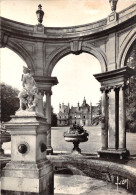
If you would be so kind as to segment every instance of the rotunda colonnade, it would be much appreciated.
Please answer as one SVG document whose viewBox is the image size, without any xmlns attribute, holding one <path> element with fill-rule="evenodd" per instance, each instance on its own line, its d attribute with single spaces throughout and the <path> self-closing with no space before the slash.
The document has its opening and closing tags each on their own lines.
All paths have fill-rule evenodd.
<svg viewBox="0 0 136 195">
<path fill-rule="evenodd" d="M 51 27 L 45 27 L 41 24 L 35 25 L 31 25 L 25 24 L 0 17 L 1 26 L 0 27 L 1 32 L 0 43 L 1 47 L 7 47 L 15 52 L 24 60 L 31 71 L 39 89 L 41 96 L 46 95 L 47 106 L 46 113 L 47 122 L 50 126 L 47 137 L 47 149 L 48 153 L 52 153 L 53 150 L 51 146 L 51 103 L 52 87 L 58 83 L 57 77 L 51 77 L 53 69 L 58 61 L 65 56 L 71 53 L 78 55 L 83 52 L 86 52 L 95 56 L 100 62 L 102 73 L 94 75 L 97 80 L 101 83 L 102 99 L 102 148 L 99 152 L 99 156 L 118 155 L 121 157 L 128 154 L 126 147 L 125 116 L 125 105 L 124 92 L 129 78 L 136 73 L 130 68 L 125 66 L 125 62 L 127 54 L 131 46 L 136 39 L 136 3 L 118 13 L 114 11 L 106 18 L 96 22 L 84 25 L 63 28 Z"/>
</svg>

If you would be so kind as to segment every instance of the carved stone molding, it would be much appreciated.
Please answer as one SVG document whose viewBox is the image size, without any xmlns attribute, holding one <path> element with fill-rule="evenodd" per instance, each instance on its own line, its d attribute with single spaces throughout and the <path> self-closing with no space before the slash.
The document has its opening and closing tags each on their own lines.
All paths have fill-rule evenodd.
<svg viewBox="0 0 136 195">
<path fill-rule="evenodd" d="M 71 52 L 76 55 L 80 54 L 81 52 L 82 54 L 82 40 L 75 40 L 71 42 L 70 41 Z"/>
<path fill-rule="evenodd" d="M 102 86 L 100 89 L 100 90 L 103 94 L 104 92 L 107 93 L 111 91 L 112 88 L 113 90 L 113 86 Z"/>
<path fill-rule="evenodd" d="M 8 42 L 9 34 L 1 33 L 1 39 L 0 44 L 0 48 L 2 48 L 6 47 L 6 46 Z"/>
<path fill-rule="evenodd" d="M 50 90 L 45 90 L 45 95 L 47 96 L 51 96 L 52 95 L 52 91 Z"/>
<path fill-rule="evenodd" d="M 122 88 L 124 91 L 128 86 L 128 84 L 127 83 L 123 83 L 121 84 L 120 84 L 112 86 L 102 86 L 100 89 L 100 90 L 103 94 L 104 92 L 107 93 L 111 91 L 113 88 L 114 92 L 116 90 L 120 90 Z"/>
<path fill-rule="evenodd" d="M 42 89 L 37 90 L 39 91 L 39 95 L 42 96 L 44 96 L 44 90 Z"/>
</svg>

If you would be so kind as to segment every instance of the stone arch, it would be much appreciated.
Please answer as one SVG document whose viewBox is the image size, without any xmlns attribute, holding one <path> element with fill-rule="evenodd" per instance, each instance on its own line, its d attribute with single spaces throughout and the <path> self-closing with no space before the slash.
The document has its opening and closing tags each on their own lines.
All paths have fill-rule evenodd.
<svg viewBox="0 0 136 195">
<path fill-rule="evenodd" d="M 54 53 L 53 51 L 53 55 L 51 55 L 49 60 L 47 70 L 48 76 L 51 76 L 53 69 L 58 61 L 65 56 L 71 53 L 70 48 L 70 47 L 65 46 L 60 49 L 56 49 Z"/>
<path fill-rule="evenodd" d="M 118 60 L 118 64 L 119 66 L 118 67 L 120 68 L 125 66 L 125 62 L 128 52 L 130 48 L 134 42 L 135 40 L 136 42 L 136 30 L 133 30 L 125 40 L 122 46 L 122 47 Z"/>
<path fill-rule="evenodd" d="M 31 57 L 27 51 L 26 51 L 24 47 L 19 44 L 15 42 L 13 42 L 10 40 L 9 39 L 6 45 L 6 47 L 10 49 L 14 52 L 22 58 L 20 59 L 23 59 L 27 65 L 29 69 L 30 67 L 32 74 L 34 74 L 34 63 Z"/>
<path fill-rule="evenodd" d="M 92 45 L 87 43 L 83 43 L 82 50 L 87 53 L 91 54 L 95 57 L 97 58 L 100 63 L 101 68 L 102 72 L 106 72 L 107 70 L 107 58 L 105 54 L 101 49 L 96 47 Z"/>
<path fill-rule="evenodd" d="M 84 43 L 83 42 L 81 52 L 85 52 L 90 54 L 96 57 L 100 63 L 102 72 L 106 72 L 107 70 L 107 58 L 106 56 L 101 49 L 97 48 L 90 44 Z M 49 77 L 52 73 L 53 69 L 58 61 L 65 56 L 74 52 L 71 51 L 71 48 L 67 46 L 65 46 L 59 49 L 55 49 L 57 50 L 54 52 L 53 51 L 53 56 L 52 54 L 49 60 L 47 69 L 48 75 Z"/>
</svg>

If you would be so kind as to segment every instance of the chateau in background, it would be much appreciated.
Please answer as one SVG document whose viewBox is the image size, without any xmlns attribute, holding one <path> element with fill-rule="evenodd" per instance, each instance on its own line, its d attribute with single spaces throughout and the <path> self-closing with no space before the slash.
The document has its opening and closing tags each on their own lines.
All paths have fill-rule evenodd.
<svg viewBox="0 0 136 195">
<path fill-rule="evenodd" d="M 91 102 L 90 105 L 90 106 L 86 103 L 86 99 L 84 98 L 82 105 L 80 106 L 78 102 L 77 107 L 75 107 L 71 106 L 71 109 L 69 103 L 68 105 L 64 105 L 64 103 L 60 104 L 59 107 L 59 113 L 57 115 L 57 125 L 60 126 L 65 126 L 75 124 L 90 126 L 93 124 L 93 117 L 94 119 L 97 115 L 98 116 L 99 107 L 97 106 L 92 106 Z"/>
</svg>

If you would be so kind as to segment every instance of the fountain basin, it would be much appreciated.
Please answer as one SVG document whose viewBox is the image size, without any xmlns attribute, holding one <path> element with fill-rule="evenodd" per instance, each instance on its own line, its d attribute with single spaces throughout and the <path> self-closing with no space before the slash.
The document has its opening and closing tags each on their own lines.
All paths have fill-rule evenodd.
<svg viewBox="0 0 136 195">
<path fill-rule="evenodd" d="M 74 146 L 74 148 L 72 150 L 72 154 L 81 154 L 81 149 L 79 148 L 79 144 L 80 142 L 84 142 L 88 141 L 88 138 L 87 138 L 89 135 L 85 129 L 81 126 L 77 125 L 72 125 L 74 126 L 71 126 L 69 130 L 66 132 L 64 132 L 64 137 L 65 141 L 70 142 L 72 142 Z"/>
<path fill-rule="evenodd" d="M 88 141 L 88 137 L 87 139 L 88 133 L 86 132 L 79 134 L 74 134 L 65 132 L 64 135 L 64 137 L 65 141 L 70 142 L 84 142 Z"/>
</svg>

